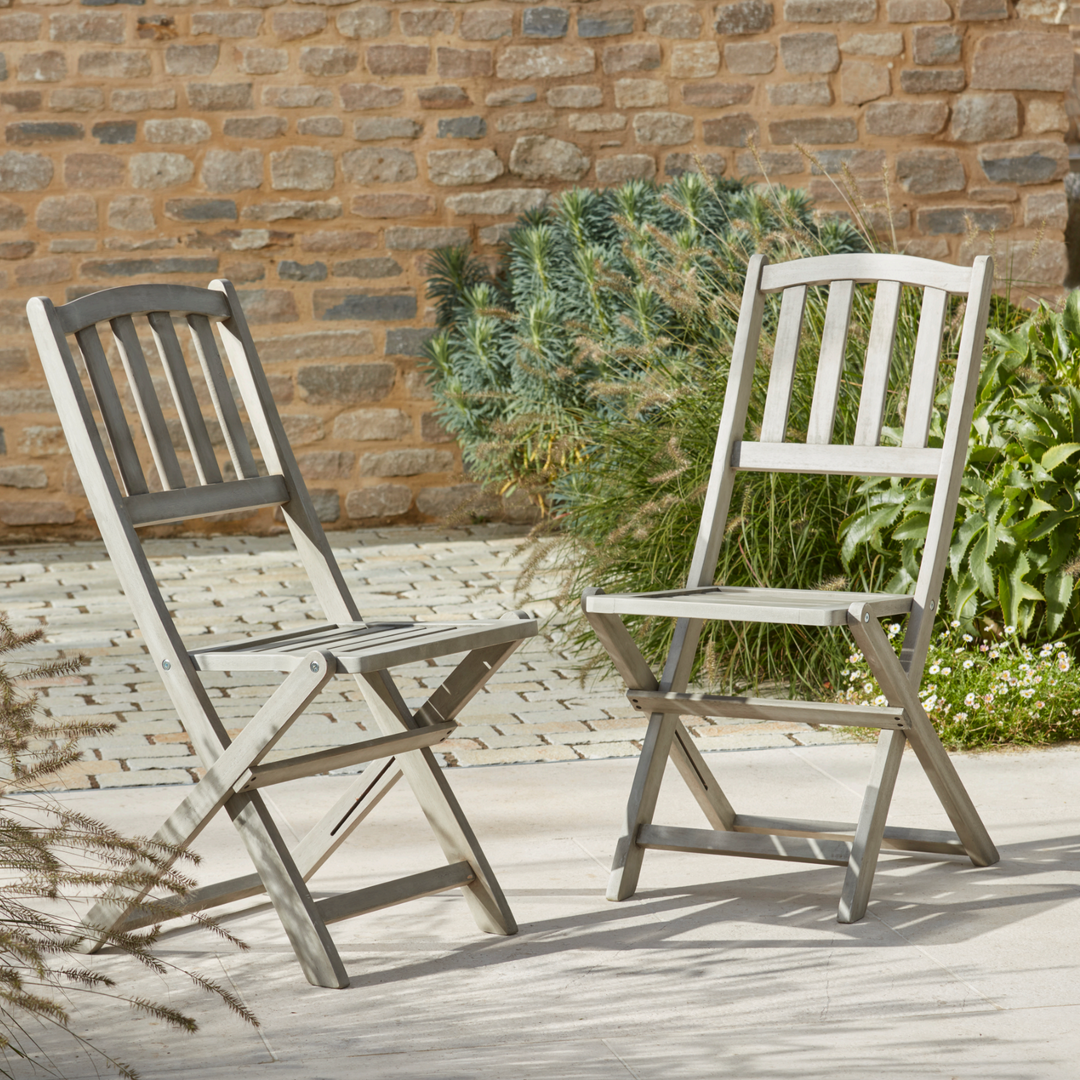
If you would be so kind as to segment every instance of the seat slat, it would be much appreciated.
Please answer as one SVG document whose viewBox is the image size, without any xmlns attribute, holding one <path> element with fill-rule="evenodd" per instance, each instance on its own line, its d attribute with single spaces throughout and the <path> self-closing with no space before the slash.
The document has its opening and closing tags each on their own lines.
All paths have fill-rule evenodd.
<svg viewBox="0 0 1080 1080">
<path fill-rule="evenodd" d="M 637 844 L 644 848 L 812 863 L 843 866 L 847 864 L 850 856 L 851 845 L 845 842 L 807 837 L 753 834 L 718 830 L 707 830 L 643 824 L 638 829 Z"/>
<path fill-rule="evenodd" d="M 780 444 L 742 441 L 734 444 L 731 461 L 732 468 L 742 470 L 862 476 L 937 477 L 940 469 L 941 451 L 935 448 L 881 446 L 809 445 L 794 443 Z"/>
<path fill-rule="evenodd" d="M 164 368 L 201 484 L 221 484 L 222 477 L 205 422 L 169 312 L 152 312 L 147 315 Z"/>
<path fill-rule="evenodd" d="M 795 367 L 807 296 L 807 288 L 803 285 L 784 291 L 776 333 L 766 401 L 761 428 L 760 439 L 764 442 L 782 443 L 785 438 L 795 375 Z"/>
<path fill-rule="evenodd" d="M 136 527 L 167 523 L 240 510 L 282 505 L 289 497 L 284 481 L 281 476 L 268 476 L 220 483 L 211 485 L 137 495 L 123 500 L 132 523 Z"/>
<path fill-rule="evenodd" d="M 899 313 L 902 288 L 900 282 L 889 280 L 878 283 L 864 367 L 863 381 L 855 434 L 853 442 L 856 447 L 876 447 L 879 442 L 885 407 L 895 335 Z"/>
<path fill-rule="evenodd" d="M 806 440 L 807 444 L 831 444 L 838 402 L 854 295 L 854 281 L 836 281 L 831 285 L 822 335 L 820 353 Z"/>
<path fill-rule="evenodd" d="M 116 387 L 95 326 L 90 325 L 75 334 L 124 486 L 127 495 L 139 495 L 148 492 L 148 486 Z"/>
<path fill-rule="evenodd" d="M 902 442 L 903 447 L 925 447 L 927 440 L 936 387 L 940 354 L 948 303 L 948 294 L 943 291 L 927 289 L 924 294 L 911 376 Z"/>
</svg>

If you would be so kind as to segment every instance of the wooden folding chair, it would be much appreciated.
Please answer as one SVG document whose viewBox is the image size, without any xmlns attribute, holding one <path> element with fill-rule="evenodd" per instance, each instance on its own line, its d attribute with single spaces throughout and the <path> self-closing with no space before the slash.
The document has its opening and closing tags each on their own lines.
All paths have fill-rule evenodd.
<svg viewBox="0 0 1080 1080">
<path fill-rule="evenodd" d="M 209 289 L 167 285 L 137 285 L 98 292 L 57 307 L 44 297 L 28 302 L 29 319 L 65 433 L 101 534 L 153 660 L 206 772 L 158 832 L 158 837 L 183 847 L 190 844 L 218 810 L 225 809 L 238 830 L 257 873 L 198 889 L 183 910 L 197 910 L 267 892 L 310 983 L 343 988 L 350 981 L 325 924 L 414 898 L 460 886 L 482 931 L 512 935 L 517 926 L 493 873 L 430 750 L 453 731 L 457 714 L 537 626 L 522 612 L 499 621 L 446 623 L 365 622 L 345 584 L 300 475 L 234 289 L 228 281 L 214 281 Z M 188 650 L 162 598 L 136 532 L 137 527 L 262 507 L 280 507 L 311 581 L 324 621 L 287 632 Z M 305 883 L 404 774 L 444 852 L 448 866 L 315 902 Z M 353 674 L 381 735 L 336 748 L 267 763 L 263 759 L 333 675 Z M 361 774 L 292 851 L 284 842 L 259 788 L 361 762 L 380 762 Z M 284 679 L 237 737 L 231 741 L 199 677 L 201 671 L 284 671 Z M 88 952 L 101 947 L 100 931 L 143 927 L 179 913 L 177 909 L 127 894 L 102 900 L 85 919 Z M 389 671 L 395 666 L 459 653 L 467 654 L 415 713 L 404 701 Z M 155 378 L 139 343 L 148 323 L 165 379 Z M 130 425 L 116 386 L 121 367 L 141 421 Z M 170 431 L 182 431 L 195 479 L 186 479 Z M 111 367 L 97 329 L 107 322 L 120 362 Z M 196 361 L 186 359 L 175 324 L 187 324 Z M 214 330 L 223 342 L 240 401 L 233 394 Z M 90 389 L 88 393 L 67 341 L 76 341 Z M 162 490 L 151 490 L 147 475 L 151 458 Z M 200 400 L 212 401 L 215 417 L 203 417 Z M 228 449 L 224 465 L 217 460 L 215 442 Z M 249 443 L 240 405 L 256 440 Z"/>
<path fill-rule="evenodd" d="M 966 856 L 976 865 L 993 865 L 999 856 L 920 702 L 919 693 L 949 546 L 972 418 L 993 278 L 992 261 L 982 256 L 968 269 L 900 255 L 858 254 L 818 257 L 772 265 L 760 254 L 750 260 L 712 469 L 686 589 L 662 593 L 610 595 L 592 588 L 581 597 L 584 613 L 627 685 L 629 700 L 650 719 L 609 881 L 608 899 L 621 901 L 635 892 L 645 850 L 652 848 L 848 866 L 837 919 L 853 923 L 864 916 L 879 852 L 883 848 Z M 912 595 L 731 587 L 713 583 L 736 475 L 740 470 L 936 478 L 934 497 L 918 579 Z M 857 824 L 772 818 L 735 813 L 680 720 L 680 714 L 880 728 L 877 751 Z M 703 622 L 712 619 L 849 628 L 888 700 L 886 707 L 686 693 Z M 875 283 L 876 291 L 852 446 L 832 442 L 854 292 L 859 283 Z M 924 290 L 900 446 L 879 446 L 903 286 Z M 909 741 L 956 832 L 889 827 L 886 818 L 903 750 Z M 828 285 L 828 302 L 805 441 L 789 441 L 788 417 L 808 287 Z M 943 446 L 929 447 L 928 438 L 949 295 L 966 297 L 966 308 Z M 658 826 L 651 821 L 669 755 L 712 826 L 706 830 Z M 766 294 L 783 292 L 759 437 L 744 438 Z M 623 624 L 624 615 L 675 618 L 674 638 L 662 673 L 657 680 Z M 899 659 L 878 621 L 908 616 Z"/>
</svg>

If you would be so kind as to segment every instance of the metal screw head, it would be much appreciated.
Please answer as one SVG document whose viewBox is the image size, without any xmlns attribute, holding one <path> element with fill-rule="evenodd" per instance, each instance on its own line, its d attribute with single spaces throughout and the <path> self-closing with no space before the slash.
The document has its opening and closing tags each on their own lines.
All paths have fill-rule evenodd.
<svg viewBox="0 0 1080 1080">
<path fill-rule="evenodd" d="M 319 670 L 319 663 L 314 661 L 310 663 L 310 669 L 313 673 L 317 673 Z"/>
<path fill-rule="evenodd" d="M 171 663 L 168 659 L 162 660 L 162 668 L 165 670 L 171 670 Z"/>
<path fill-rule="evenodd" d="M 935 610 L 936 606 L 936 600 L 931 600 L 929 606 L 931 611 Z"/>
<path fill-rule="evenodd" d="M 865 613 L 864 616 L 864 623 L 869 623 L 870 619 L 870 617 L 869 613 Z"/>
</svg>

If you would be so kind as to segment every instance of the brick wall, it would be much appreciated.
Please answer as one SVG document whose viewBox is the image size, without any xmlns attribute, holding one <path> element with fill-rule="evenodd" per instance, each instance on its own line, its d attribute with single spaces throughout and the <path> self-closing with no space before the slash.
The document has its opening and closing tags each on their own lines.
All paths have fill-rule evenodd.
<svg viewBox="0 0 1080 1080">
<path fill-rule="evenodd" d="M 222 275 L 238 284 L 301 462 L 328 524 L 426 520 L 447 510 L 461 492 L 460 455 L 434 420 L 417 359 L 432 316 L 424 298 L 424 261 L 432 247 L 468 241 L 491 255 L 514 216 L 567 186 L 669 176 L 693 167 L 807 187 L 826 212 L 846 209 L 829 174 L 855 176 L 872 222 L 912 253 L 960 261 L 992 245 L 1009 256 L 1015 276 L 1058 286 L 1064 277 L 1066 91 L 1072 83 L 1073 50 L 1057 4 L 1041 0 L 795 0 L 683 3 L 338 2 L 221 4 L 24 0 L 0 12 L 0 99 L 7 143 L 0 154 L 0 536 L 28 536 L 91 529 L 26 329 L 22 309 L 28 296 L 45 292 L 58 302 L 106 286 L 151 279 L 201 284 Z M 269 528 L 268 515 L 233 527 Z M 810 165 L 795 144 L 817 155 Z"/>
</svg>

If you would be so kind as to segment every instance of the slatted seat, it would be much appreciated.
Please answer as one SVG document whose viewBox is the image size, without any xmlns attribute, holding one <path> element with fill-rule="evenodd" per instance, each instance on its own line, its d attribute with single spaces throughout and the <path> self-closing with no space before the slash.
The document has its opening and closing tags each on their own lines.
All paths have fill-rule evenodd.
<svg viewBox="0 0 1080 1080">
<path fill-rule="evenodd" d="M 920 702 L 919 692 L 944 573 L 969 436 L 993 279 L 992 261 L 982 256 L 968 269 L 905 256 L 861 254 L 818 257 L 771 265 L 760 255 L 750 260 L 712 469 L 686 588 L 643 594 L 609 594 L 590 588 L 582 596 L 583 612 L 626 683 L 631 704 L 650 718 L 609 883 L 608 898 L 621 901 L 635 893 L 645 850 L 662 849 L 847 866 L 837 918 L 852 923 L 864 916 L 881 848 L 969 858 L 980 867 L 996 862 L 999 855 Z M 912 595 L 728 587 L 713 581 L 737 473 L 751 470 L 795 473 L 934 478 L 936 482 L 921 563 Z M 854 823 L 770 818 L 736 813 L 679 718 L 683 715 L 877 728 L 881 734 L 858 820 Z M 686 692 L 702 627 L 710 619 L 829 628 L 846 627 L 865 656 L 888 702 L 884 707 Z M 910 743 L 955 831 L 887 827 L 886 818 L 904 747 Z M 881 445 L 894 359 L 894 344 L 904 287 L 922 292 L 917 339 L 906 384 L 906 404 L 899 444 Z M 814 393 L 805 433 L 788 430 L 796 364 L 809 363 L 802 342 L 808 288 L 828 287 L 828 300 L 814 376 Z M 942 446 L 928 445 L 950 296 L 964 297 L 966 306 Z M 671 757 L 712 827 L 707 830 L 655 825 L 652 820 L 667 758 Z M 755 439 L 747 437 L 747 420 L 766 296 L 782 295 L 761 423 Z M 672 644 L 661 675 L 653 674 L 623 622 L 624 615 L 676 619 Z M 857 287 L 867 284 L 874 286 L 873 316 L 861 371 L 853 371 L 848 329 Z M 861 383 L 855 431 L 849 443 L 835 442 L 838 399 L 844 379 Z M 907 616 L 901 655 L 897 656 L 878 620 Z"/>
<path fill-rule="evenodd" d="M 30 300 L 27 311 L 57 409 L 94 516 L 146 644 L 206 773 L 159 829 L 156 837 L 184 849 L 221 809 L 233 819 L 257 872 L 199 888 L 179 907 L 130 894 L 115 894 L 96 904 L 84 920 L 87 950 L 100 949 L 104 932 L 130 929 L 267 892 L 307 978 L 315 985 L 344 988 L 350 982 L 326 924 L 446 889 L 461 888 L 480 929 L 497 934 L 514 934 L 517 925 L 491 869 L 431 750 L 455 731 L 457 715 L 523 641 L 536 633 L 536 622 L 521 612 L 502 620 L 417 623 L 400 621 L 365 622 L 334 558 L 297 466 L 235 291 L 227 281 L 214 281 L 208 290 L 185 286 L 137 285 L 98 292 L 55 308 L 46 297 Z M 313 587 L 318 607 L 309 626 L 260 637 L 188 648 L 177 630 L 141 546 L 138 527 L 279 507 Z M 305 884 L 403 776 L 411 787 L 446 857 L 447 866 L 316 901 Z M 335 674 L 353 675 L 378 731 L 338 747 L 266 762 L 265 758 Z M 379 763 L 361 773 L 301 841 L 290 850 L 259 791 L 263 787 L 366 762 Z M 199 677 L 200 671 L 283 671 L 282 682 L 233 740 Z M 464 653 L 446 680 L 414 709 L 404 701 L 390 672 L 396 666 Z M 162 374 L 157 377 L 143 348 L 152 339 Z M 106 325 L 118 361 L 111 365 L 100 335 Z M 175 329 L 188 330 L 193 354 L 190 363 Z M 124 406 L 117 380 L 136 408 L 137 421 Z M 83 364 L 78 367 L 68 339 L 73 339 Z M 213 407 L 204 417 L 200 400 Z"/>
</svg>

